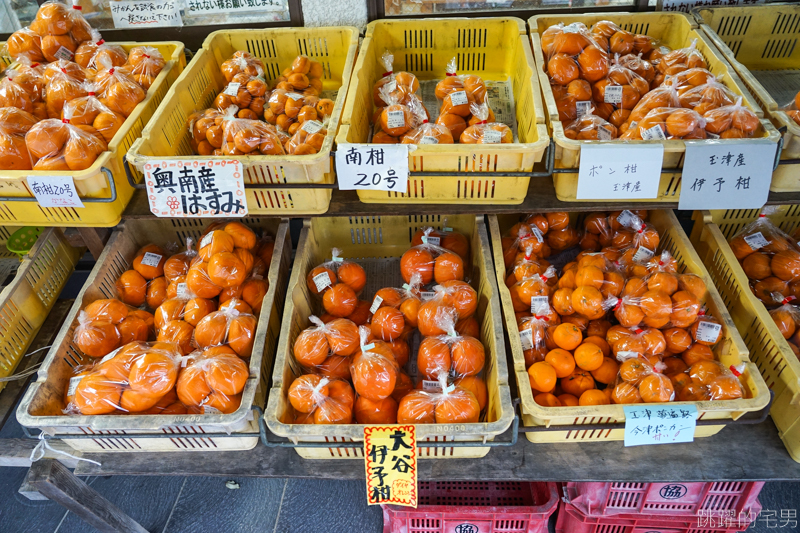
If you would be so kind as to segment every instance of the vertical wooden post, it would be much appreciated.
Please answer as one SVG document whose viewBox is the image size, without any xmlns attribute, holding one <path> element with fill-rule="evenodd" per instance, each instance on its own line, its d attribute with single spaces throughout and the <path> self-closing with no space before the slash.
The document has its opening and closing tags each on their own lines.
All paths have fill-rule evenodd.
<svg viewBox="0 0 800 533">
<path fill-rule="evenodd" d="M 36 489 L 42 495 L 64 507 L 78 516 L 90 525 L 103 532 L 114 533 L 118 532 L 127 533 L 148 533 L 143 527 L 89 486 L 70 472 L 65 466 L 55 459 L 42 459 L 33 463 L 28 473 L 25 484 Z"/>
<path fill-rule="evenodd" d="M 76 228 L 85 244 L 96 261 L 102 252 L 110 235 L 110 232 L 108 228 L 80 227 Z"/>
</svg>

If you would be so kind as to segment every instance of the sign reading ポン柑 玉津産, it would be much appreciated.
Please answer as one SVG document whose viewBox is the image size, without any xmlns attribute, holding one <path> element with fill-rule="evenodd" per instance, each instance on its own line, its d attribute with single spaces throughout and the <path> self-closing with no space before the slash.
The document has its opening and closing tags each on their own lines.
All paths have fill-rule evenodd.
<svg viewBox="0 0 800 533">
<path fill-rule="evenodd" d="M 168 161 L 144 164 L 145 181 L 150 209 L 157 217 L 242 217 L 248 214 L 241 163 L 233 160 L 212 161 L 182 160 L 168 160 Z"/>
<path fill-rule="evenodd" d="M 605 200 L 620 200 L 653 199 L 658 197 L 664 148 L 662 144 L 640 144 L 626 145 L 597 143 L 581 145 L 580 162 L 578 176 L 577 199 L 582 200 L 596 199 Z"/>
</svg>

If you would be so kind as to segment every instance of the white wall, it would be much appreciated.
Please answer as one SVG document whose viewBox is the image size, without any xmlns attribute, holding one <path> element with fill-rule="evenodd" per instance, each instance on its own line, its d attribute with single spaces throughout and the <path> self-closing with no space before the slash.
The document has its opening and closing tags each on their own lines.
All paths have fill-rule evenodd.
<svg viewBox="0 0 800 533">
<path fill-rule="evenodd" d="M 367 23 L 367 0 L 302 0 L 302 7 L 305 26 L 336 26 L 347 25 L 354 26 L 360 29 L 364 29 Z"/>
</svg>

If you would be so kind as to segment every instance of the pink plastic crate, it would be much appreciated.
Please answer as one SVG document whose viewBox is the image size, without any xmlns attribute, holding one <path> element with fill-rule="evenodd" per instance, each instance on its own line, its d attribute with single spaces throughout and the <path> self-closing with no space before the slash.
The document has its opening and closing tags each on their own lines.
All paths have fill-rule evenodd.
<svg viewBox="0 0 800 533">
<path fill-rule="evenodd" d="M 591 516 L 586 515 L 570 504 L 560 502 L 555 532 L 560 533 L 733 533 L 747 530 L 750 525 L 757 517 L 761 510 L 761 504 L 756 500 L 752 509 L 746 514 L 733 516 L 729 514 L 723 515 L 714 511 L 704 512 L 699 516 L 687 517 L 643 514 L 639 515 Z"/>
<path fill-rule="evenodd" d="M 566 486 L 566 497 L 572 505 L 586 515 L 595 516 L 605 516 L 621 514 L 643 514 L 677 516 L 697 516 L 702 513 L 707 517 L 710 512 L 734 512 L 737 516 L 741 513 L 747 514 L 757 503 L 757 499 L 765 482 L 709 482 L 687 483 L 621 483 L 599 482 L 568 482 Z"/>
<path fill-rule="evenodd" d="M 547 533 L 547 522 L 559 503 L 556 483 L 500 482 L 474 481 L 434 482 L 419 482 L 419 504 L 417 509 L 390 505 L 382 505 L 384 518 L 384 533 Z"/>
</svg>

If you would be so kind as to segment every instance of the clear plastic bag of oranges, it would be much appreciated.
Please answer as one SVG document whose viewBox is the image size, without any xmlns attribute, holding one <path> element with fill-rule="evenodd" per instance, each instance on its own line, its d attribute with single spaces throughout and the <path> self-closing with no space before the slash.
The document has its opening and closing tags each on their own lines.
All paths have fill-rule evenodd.
<svg viewBox="0 0 800 533">
<path fill-rule="evenodd" d="M 433 296 L 429 298 L 424 295 L 422 304 L 417 315 L 417 328 L 422 336 L 429 337 L 448 334 L 446 330 L 442 329 L 441 325 L 451 317 L 455 323 L 457 331 L 475 330 L 474 325 L 467 328 L 467 324 L 478 309 L 478 293 L 467 283 L 452 279 L 434 287 Z"/>
<path fill-rule="evenodd" d="M 409 107 L 420 125 L 404 134 L 401 138 L 401 144 L 453 144 L 454 142 L 450 129 L 443 125 L 429 122 L 426 111 L 419 100 L 415 98 L 409 100 Z"/>
<path fill-rule="evenodd" d="M 262 61 L 245 51 L 236 51 L 230 59 L 224 61 L 220 67 L 221 72 L 227 81 L 230 83 L 234 76 L 240 73 L 244 73 L 252 77 L 265 77 L 265 70 Z"/>
<path fill-rule="evenodd" d="M 224 155 L 284 155 L 284 149 L 273 126 L 262 121 L 243 118 L 232 117 L 229 110 L 236 109 L 232 107 L 224 113 L 222 125 L 223 142 L 222 149 Z"/>
<path fill-rule="evenodd" d="M 194 334 L 194 343 L 200 348 L 225 345 L 229 346 L 239 357 L 249 358 L 252 352 L 254 342 L 257 323 L 256 317 L 249 313 L 241 311 L 237 306 L 238 299 L 232 299 L 221 306 L 219 310 L 209 313 L 198 322 Z"/>
<path fill-rule="evenodd" d="M 67 102 L 62 109 L 61 120 L 69 120 L 70 124 L 81 126 L 91 126 L 100 133 L 106 143 L 110 143 L 125 121 L 125 117 L 104 105 L 97 96 L 97 88 L 95 84 L 86 82 L 87 96 L 75 98 Z"/>
<path fill-rule="evenodd" d="M 311 315 L 308 320 L 314 325 L 300 332 L 293 345 L 293 353 L 296 361 L 304 368 L 310 370 L 324 364 L 333 356 L 344 358 L 354 355 L 360 348 L 358 326 L 350 320 L 342 318 L 335 319 L 325 325 L 318 317 Z"/>
<path fill-rule="evenodd" d="M 295 132 L 291 139 L 285 145 L 286 152 L 292 155 L 305 155 L 318 153 L 321 149 L 327 135 L 327 124 L 314 119 L 302 122 Z"/>
<path fill-rule="evenodd" d="M 392 395 L 398 378 L 399 368 L 390 344 L 381 340 L 372 338 L 371 329 L 362 325 L 359 329 L 359 351 L 351 358 L 350 367 L 350 372 L 355 390 L 359 395 L 375 401 L 382 400 Z"/>
<path fill-rule="evenodd" d="M 329 378 L 312 374 L 306 374 L 300 376 L 293 381 L 289 389 L 288 398 L 295 412 L 293 423 L 298 424 L 348 424 L 352 422 L 355 399 L 355 395 L 351 386 L 346 380 Z"/>
<path fill-rule="evenodd" d="M 131 75 L 147 92 L 166 64 L 166 62 L 159 50 L 153 47 L 145 46 L 131 48 L 126 65 L 130 70 Z"/>
<path fill-rule="evenodd" d="M 65 409 L 66 414 L 96 415 L 109 414 L 142 413 L 152 408 L 174 388 L 178 375 L 181 357 L 176 345 L 162 342 L 151 343 L 131 342 L 109 354 L 98 363 L 87 373 L 75 382 L 72 400 Z"/>
<path fill-rule="evenodd" d="M 444 331 L 445 335 L 427 336 L 421 341 L 417 355 L 417 369 L 426 380 L 437 380 L 442 373 L 454 377 L 476 376 L 482 372 L 485 362 L 485 349 L 482 343 L 476 338 L 459 334 L 455 329 L 457 315 L 453 313 L 441 313 L 435 317 L 439 330 Z"/>
<path fill-rule="evenodd" d="M 706 123 L 705 128 L 711 138 L 718 136 L 723 139 L 734 138 L 751 138 L 761 131 L 761 125 L 759 120 L 753 111 L 742 105 L 742 97 L 737 97 L 734 105 L 728 105 L 709 110 L 704 113 L 703 117 Z"/>
<path fill-rule="evenodd" d="M 30 29 L 41 37 L 41 53 L 47 61 L 54 61 L 59 58 L 72 59 L 79 44 L 91 39 L 91 28 L 80 12 L 81 8 L 75 0 L 71 8 L 59 2 L 45 2 L 39 7 L 35 19 L 31 22 Z"/>
<path fill-rule="evenodd" d="M 658 356 L 648 356 L 635 351 L 618 351 L 615 357 L 620 364 L 618 377 L 611 394 L 611 401 L 616 404 L 653 403 L 662 403 L 675 401 L 676 397 L 673 381 L 662 372 L 667 368 Z"/>
<path fill-rule="evenodd" d="M 98 93 L 105 104 L 114 111 L 126 117 L 130 115 L 134 110 L 146 97 L 146 91 L 135 80 L 126 67 L 116 67 L 110 58 L 99 55 L 96 59 L 98 70 L 94 80 L 99 89 Z"/>
<path fill-rule="evenodd" d="M 632 71 L 645 80 L 649 84 L 653 82 L 656 74 L 656 70 L 652 63 L 642 57 L 642 52 L 636 52 L 622 55 L 616 54 L 614 60 L 617 65 L 624 67 Z"/>
<path fill-rule="evenodd" d="M 97 59 L 104 56 L 112 66 L 117 67 L 121 67 L 127 63 L 128 55 L 123 48 L 117 45 L 111 45 L 105 42 L 98 30 L 91 29 L 91 39 L 84 42 L 79 45 L 75 53 L 74 61 L 84 68 L 98 69 L 98 64 Z"/>
<path fill-rule="evenodd" d="M 674 75 L 692 68 L 700 68 L 707 69 L 708 67 L 702 55 L 697 49 L 697 39 L 693 39 L 689 47 L 672 50 L 663 56 L 657 66 L 658 71 L 666 75 Z"/>
<path fill-rule="evenodd" d="M 195 408 L 202 408 L 202 414 L 229 414 L 237 410 L 241 403 L 241 395 L 249 377 L 248 365 L 229 347 L 223 345 L 192 352 L 182 362 L 176 385 L 177 396 L 184 405 Z"/>
<path fill-rule="evenodd" d="M 729 242 L 732 250 L 750 281 L 751 288 L 756 296 L 768 307 L 778 307 L 787 296 L 796 296 L 794 291 L 800 287 L 800 251 L 793 239 L 776 226 L 762 212 L 756 220 L 742 228 Z"/>
<path fill-rule="evenodd" d="M 24 57 L 32 62 L 42 63 L 46 61 L 41 48 L 41 36 L 28 27 L 24 27 L 11 34 L 6 44 L 8 55 L 16 60 Z"/>
<path fill-rule="evenodd" d="M 465 261 L 459 254 L 435 244 L 435 237 L 431 236 L 429 241 L 428 236 L 424 236 L 422 244 L 413 246 L 402 255 L 400 262 L 400 268 L 403 279 L 406 283 L 410 283 L 414 274 L 419 274 L 422 285 L 428 285 L 434 281 L 439 284 L 451 280 L 465 280 Z"/>
<path fill-rule="evenodd" d="M 490 115 L 490 110 L 487 104 L 483 104 L 471 103 L 470 108 L 473 117 L 477 119 L 475 123 L 466 128 L 460 136 L 459 141 L 465 144 L 487 144 L 510 143 L 514 143 L 513 132 L 507 125 L 496 122 L 488 122 Z"/>
<path fill-rule="evenodd" d="M 32 126 L 26 135 L 26 145 L 32 161 L 34 170 L 74 170 L 85 170 L 92 166 L 99 155 L 108 149 L 107 143 L 100 133 L 91 126 L 74 126 L 59 119 L 48 119 L 39 122 Z"/>
<path fill-rule="evenodd" d="M 36 117 L 15 107 L 0 108 L 0 170 L 31 170 L 33 166 L 32 160 L 27 148 L 25 137 L 28 132 L 38 121 Z"/>
<path fill-rule="evenodd" d="M 411 73 L 403 71 L 397 72 L 393 72 L 393 64 L 394 56 L 389 50 L 385 50 L 381 56 L 381 62 L 385 70 L 381 78 L 376 81 L 373 87 L 373 102 L 376 107 L 385 107 L 387 102 L 382 95 L 381 92 L 384 87 L 388 89 L 388 92 L 393 94 L 396 101 L 403 102 L 408 94 L 416 94 L 419 89 L 419 82 L 415 75 Z"/>
<path fill-rule="evenodd" d="M 561 322 L 561 317 L 547 302 L 541 301 L 535 306 L 536 308 L 530 316 L 527 311 L 521 312 L 517 320 L 520 341 L 527 368 L 536 362 L 543 361 L 548 352 L 547 343 L 548 328 L 556 326 Z"/>
<path fill-rule="evenodd" d="M 473 391 L 456 383 L 448 384 L 447 375 L 442 373 L 437 379 L 438 385 L 436 392 L 431 392 L 424 390 L 414 390 L 405 395 L 399 402 L 397 413 L 397 423 L 403 423 L 424 424 L 429 423 L 475 423 L 480 421 L 481 406 Z"/>
<path fill-rule="evenodd" d="M 122 336 L 119 328 L 132 312 L 138 314 L 139 310 L 134 309 L 115 299 L 101 299 L 93 302 L 81 311 L 78 318 L 79 325 L 75 329 L 73 341 L 80 351 L 86 355 L 94 358 L 103 357 L 117 348 L 121 345 Z"/>
<path fill-rule="evenodd" d="M 455 56 L 448 63 L 446 67 L 446 77 L 437 84 L 435 91 L 436 96 L 440 104 L 440 114 L 453 114 L 468 119 L 472 113 L 469 104 L 476 103 L 480 104 L 487 103 L 485 83 L 481 77 L 475 75 L 459 76 L 457 72 L 457 64 Z"/>
<path fill-rule="evenodd" d="M 322 263 L 311 270 L 306 277 L 307 287 L 312 294 L 323 296 L 323 305 L 328 313 L 338 317 L 346 317 L 354 311 L 359 295 L 367 284 L 366 272 L 362 266 L 352 261 L 345 260 L 341 255 L 341 250 L 337 248 L 331 248 L 331 259 Z M 330 291 L 334 291 L 330 296 L 326 296 Z"/>
<path fill-rule="evenodd" d="M 420 122 L 406 103 L 417 96 L 412 95 L 402 100 L 398 99 L 396 92 L 390 91 L 390 86 L 386 85 L 379 90 L 379 94 L 385 103 L 378 117 L 378 123 L 383 133 L 390 136 L 399 138 L 414 128 L 418 126 Z"/>
<path fill-rule="evenodd" d="M 627 130 L 626 134 L 631 139 L 635 139 L 660 141 L 670 139 L 705 139 L 707 135 L 705 129 L 707 122 L 699 113 L 690 109 L 659 107 L 651 110 L 633 127 Z"/>
<path fill-rule="evenodd" d="M 576 140 L 598 140 L 603 141 L 616 139 L 618 136 L 618 128 L 606 120 L 594 114 L 593 108 L 587 113 L 583 114 L 575 120 L 571 122 L 564 127 L 564 133 L 566 137 Z"/>
<path fill-rule="evenodd" d="M 510 289 L 515 311 L 535 313 L 540 303 L 548 303 L 554 290 L 554 286 L 558 279 L 556 269 L 552 266 L 548 266 L 542 274 L 538 273 L 533 270 L 530 271 L 530 275 L 516 282 Z"/>
<path fill-rule="evenodd" d="M 34 113 L 33 101 L 34 95 L 28 93 L 22 85 L 18 84 L 15 80 L 19 79 L 19 74 L 15 69 L 10 69 L 5 72 L 5 77 L 0 82 L 0 106 L 5 107 L 15 107 L 29 113 Z"/>
<path fill-rule="evenodd" d="M 267 101 L 270 96 L 269 86 L 263 78 L 256 76 L 250 76 L 242 71 L 234 76 L 222 92 L 218 94 L 214 101 L 214 107 L 220 110 L 224 110 L 231 106 L 238 107 L 237 118 L 256 120 L 264 117 Z"/>
</svg>

